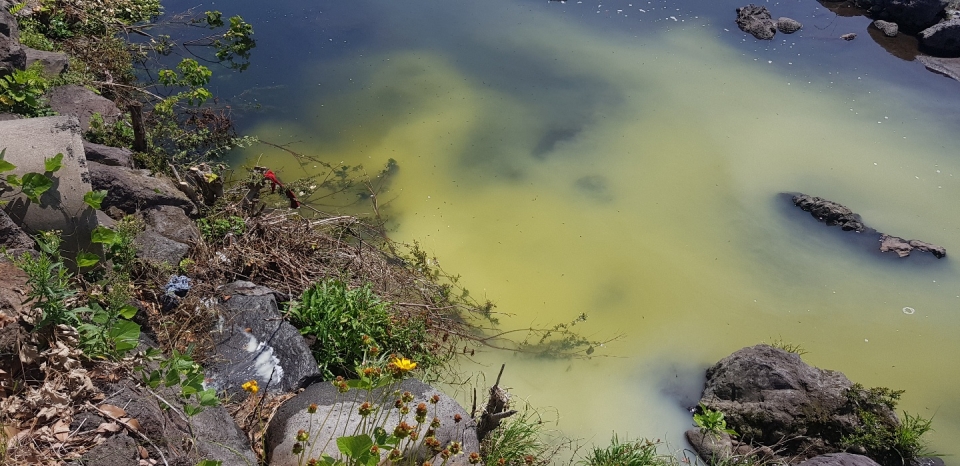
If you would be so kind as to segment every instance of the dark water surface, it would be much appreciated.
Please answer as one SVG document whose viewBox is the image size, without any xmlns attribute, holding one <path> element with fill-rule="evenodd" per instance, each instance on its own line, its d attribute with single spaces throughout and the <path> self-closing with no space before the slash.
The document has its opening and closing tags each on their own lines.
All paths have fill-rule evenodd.
<svg viewBox="0 0 960 466">
<path fill-rule="evenodd" d="M 231 102 L 243 131 L 334 163 L 364 164 L 372 174 L 392 158 L 399 164 L 396 179 L 380 200 L 396 224 L 395 239 L 421 242 L 474 293 L 497 301 L 506 328 L 567 322 L 585 311 L 590 318 L 578 328 L 595 339 L 624 334 L 589 360 L 544 361 L 484 350 L 465 369 L 493 372 L 507 361 L 506 383 L 535 406 L 555 406 L 563 433 L 605 444 L 611 433 L 667 439 L 679 449 L 681 432 L 692 424 L 685 408 L 697 398 L 704 368 L 742 346 L 779 339 L 804 346 L 808 363 L 837 370 L 866 385 L 906 389 L 901 407 L 934 419 L 933 448 L 955 455 L 960 432 L 960 284 L 954 254 L 960 254 L 960 131 L 960 83 L 926 71 L 901 44 L 869 33 L 867 18 L 838 16 L 814 0 L 766 2 L 774 17 L 789 16 L 804 23 L 803 31 L 762 43 L 736 29 L 733 1 L 566 2 L 488 0 L 483 2 L 231 0 L 200 5 L 243 16 L 254 25 L 258 42 L 250 69 L 241 74 L 217 73 L 213 91 Z M 781 192 L 807 192 L 847 204 L 876 229 L 945 246 L 951 255 L 942 260 L 919 256 L 904 260 L 878 255 L 788 206 Z M 239 161 L 259 160 L 291 179 L 304 172 L 280 151 L 258 145 L 240 156 Z M 167 1 L 168 12 L 197 4 Z M 360 202 L 342 209 L 363 212 L 370 208 Z M 852 43 L 838 39 L 848 31 L 859 35 Z"/>
</svg>

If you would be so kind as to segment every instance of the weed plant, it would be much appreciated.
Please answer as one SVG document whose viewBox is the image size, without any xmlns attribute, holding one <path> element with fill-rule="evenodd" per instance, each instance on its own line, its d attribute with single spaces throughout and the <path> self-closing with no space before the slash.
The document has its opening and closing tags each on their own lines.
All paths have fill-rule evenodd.
<svg viewBox="0 0 960 466">
<path fill-rule="evenodd" d="M 860 420 L 860 426 L 851 434 L 845 436 L 840 440 L 844 448 L 857 448 L 866 451 L 867 455 L 884 465 L 899 466 L 910 464 L 913 459 L 925 456 L 937 456 L 928 447 L 923 435 L 932 430 L 932 420 L 903 412 L 903 419 L 897 422 L 877 414 L 885 409 L 892 411 L 896 408 L 903 391 L 880 387 L 867 389 L 859 384 L 854 384 L 847 392 L 847 396 Z"/>
<path fill-rule="evenodd" d="M 582 466 L 673 466 L 677 464 L 677 460 L 674 456 L 660 454 L 657 449 L 662 443 L 643 439 L 621 443 L 616 434 L 613 434 L 609 447 L 594 447 L 586 457 L 578 463 Z"/>
<path fill-rule="evenodd" d="M 550 443 L 545 431 L 546 425 L 537 411 L 528 405 L 517 414 L 506 419 L 495 429 L 488 433 L 481 443 L 480 452 L 484 466 L 507 466 L 540 465 L 549 464 L 556 450 Z"/>
</svg>

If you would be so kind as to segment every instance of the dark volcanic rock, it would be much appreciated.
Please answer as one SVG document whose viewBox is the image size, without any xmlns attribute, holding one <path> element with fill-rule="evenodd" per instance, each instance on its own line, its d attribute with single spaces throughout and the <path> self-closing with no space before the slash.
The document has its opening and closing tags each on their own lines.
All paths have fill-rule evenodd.
<svg viewBox="0 0 960 466">
<path fill-rule="evenodd" d="M 795 205 L 806 211 L 819 220 L 824 222 L 828 225 L 837 225 L 846 231 L 863 232 L 866 228 L 859 215 L 855 214 L 849 209 L 842 205 L 822 198 L 803 194 L 793 196 L 793 201 Z"/>
<path fill-rule="evenodd" d="M 848 453 L 832 453 L 814 457 L 796 465 L 799 466 L 879 466 L 879 464 L 872 459 L 866 456 Z"/>
<path fill-rule="evenodd" d="M 916 33 L 937 23 L 948 4 L 948 0 L 855 0 L 856 5 L 867 10 L 869 15 L 873 18 L 897 23 L 902 31 L 909 33 Z"/>
<path fill-rule="evenodd" d="M 9 74 L 18 69 L 23 70 L 26 65 L 26 54 L 23 47 L 19 44 L 19 34 L 16 21 L 7 11 L 0 11 L 0 76 L 4 76 Z"/>
<path fill-rule="evenodd" d="M 881 234 L 880 241 L 880 252 L 893 252 L 897 253 L 899 257 L 907 257 L 914 249 L 924 252 L 929 252 L 939 259 L 946 256 L 946 252 L 945 248 L 921 241 L 917 240 L 909 240 L 902 238 L 885 234 Z"/>
<path fill-rule="evenodd" d="M 167 205 L 179 207 L 189 215 L 195 214 L 196 206 L 180 191 L 170 181 L 149 175 L 140 170 L 136 170 L 124 167 L 103 165 L 95 162 L 87 162 L 91 185 L 98 190 L 107 190 L 108 194 L 101 205 L 104 211 L 114 207 L 125 213 L 130 214 L 142 209 L 160 205 Z"/>
<path fill-rule="evenodd" d="M 113 102 L 82 86 L 76 85 L 67 85 L 54 88 L 48 92 L 46 96 L 51 109 L 62 115 L 73 115 L 79 119 L 81 131 L 88 131 L 90 119 L 94 113 L 99 113 L 107 124 L 113 124 L 119 117 L 121 112 Z"/>
<path fill-rule="evenodd" d="M 133 168 L 134 164 L 131 150 L 123 148 L 112 147 L 94 143 L 84 140 L 83 143 L 84 152 L 87 160 L 99 163 L 105 165 Z"/>
<path fill-rule="evenodd" d="M 274 290 L 244 281 L 237 281 L 226 286 L 217 293 L 230 297 L 221 306 L 222 324 L 213 333 L 215 343 L 214 354 L 208 359 L 213 362 L 206 369 L 209 386 L 235 396 L 244 396 L 241 385 L 250 380 L 257 380 L 260 389 L 275 392 L 289 392 L 319 374 L 317 363 L 299 331 L 286 321 L 279 312 Z"/>
<path fill-rule="evenodd" d="M 44 75 L 55 78 L 67 70 L 69 62 L 67 55 L 61 52 L 55 52 L 43 51 L 30 48 L 24 47 L 26 58 L 26 66 L 30 66 L 35 63 L 39 62 L 43 68 Z"/>
<path fill-rule="evenodd" d="M 780 17 L 777 21 L 776 26 L 779 31 L 785 34 L 791 34 L 798 31 L 802 28 L 802 24 L 800 22 L 790 18 L 784 17 Z"/>
<path fill-rule="evenodd" d="M 898 35 L 899 29 L 898 25 L 895 23 L 881 20 L 877 20 L 872 23 L 874 27 L 878 29 L 883 32 L 885 36 L 890 37 L 894 37 Z"/>
<path fill-rule="evenodd" d="M 765 7 L 751 4 L 737 9 L 737 17 L 736 22 L 739 28 L 743 31 L 751 34 L 758 39 L 765 40 L 770 40 L 775 36 L 777 28 L 769 12 Z"/>
<path fill-rule="evenodd" d="M 921 48 L 924 52 L 939 56 L 952 57 L 960 56 L 960 18 L 939 23 L 920 32 L 919 37 Z"/>
<path fill-rule="evenodd" d="M 5 211 L 0 210 L 0 245 L 8 250 L 19 249 L 34 249 L 34 240 L 22 230 L 9 216 Z"/>
<path fill-rule="evenodd" d="M 797 439 L 780 446 L 777 455 L 782 458 L 806 459 L 822 454 L 839 452 L 842 436 L 852 434 L 860 424 L 855 407 L 847 395 L 853 384 L 842 373 L 817 368 L 804 363 L 799 356 L 767 345 L 758 345 L 739 350 L 707 370 L 707 379 L 701 402 L 708 408 L 725 412 L 728 425 L 739 433 L 741 438 L 750 439 L 758 445 L 772 446 L 786 438 Z M 883 422 L 896 423 L 896 416 L 889 408 L 881 407 L 872 412 Z"/>
</svg>

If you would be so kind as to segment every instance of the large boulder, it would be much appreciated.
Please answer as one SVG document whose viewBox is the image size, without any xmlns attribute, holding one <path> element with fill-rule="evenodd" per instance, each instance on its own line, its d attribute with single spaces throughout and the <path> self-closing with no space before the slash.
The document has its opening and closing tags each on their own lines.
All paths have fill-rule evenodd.
<svg viewBox="0 0 960 466">
<path fill-rule="evenodd" d="M 237 281 L 226 286 L 217 292 L 226 299 L 219 308 L 221 324 L 213 332 L 215 346 L 205 371 L 209 386 L 233 396 L 243 395 L 242 384 L 250 380 L 256 380 L 261 389 L 273 392 L 290 392 L 319 374 L 318 365 L 309 348 L 298 330 L 286 321 L 279 311 L 275 291 L 246 281 Z"/>
<path fill-rule="evenodd" d="M 758 345 L 742 349 L 723 359 L 707 370 L 707 379 L 701 401 L 709 409 L 722 411 L 726 416 L 727 425 L 740 435 L 741 440 L 764 446 L 777 446 L 777 457 L 805 459 L 822 454 L 841 452 L 841 437 L 854 433 L 861 423 L 857 407 L 849 394 L 854 384 L 841 372 L 818 369 L 803 362 L 799 355 L 766 345 Z M 878 418 L 895 426 L 898 421 L 892 410 L 885 406 L 860 407 L 869 411 Z"/>
<path fill-rule="evenodd" d="M 932 55 L 947 57 L 955 57 L 960 56 L 960 19 L 952 19 L 952 20 L 941 22 L 921 31 L 919 35 L 921 50 Z"/>
<path fill-rule="evenodd" d="M 818 197 L 801 194 L 797 194 L 792 199 L 795 205 L 808 212 L 820 221 L 824 222 L 828 225 L 835 225 L 840 226 L 843 231 L 850 231 L 862 232 L 867 229 L 859 216 L 846 207 L 837 203 Z"/>
<path fill-rule="evenodd" d="M 121 112 L 113 102 L 82 86 L 76 85 L 66 85 L 54 88 L 47 92 L 46 97 L 52 110 L 62 115 L 73 115 L 79 119 L 82 131 L 88 131 L 91 117 L 95 113 L 101 114 L 105 123 L 112 124 L 120 117 Z"/>
<path fill-rule="evenodd" d="M 138 257 L 157 263 L 164 263 L 176 267 L 189 252 L 191 248 L 199 238 L 199 230 L 193 221 L 178 207 L 163 205 L 151 207 L 140 212 L 143 217 L 146 227 L 144 231 L 137 235 L 134 242 Z"/>
<path fill-rule="evenodd" d="M 814 457 L 800 463 L 796 466 L 879 466 L 879 464 L 871 458 L 861 455 L 849 453 L 832 453 Z"/>
<path fill-rule="evenodd" d="M 196 207 L 170 180 L 156 176 L 151 176 L 144 170 L 137 170 L 125 167 L 104 165 L 96 162 L 87 162 L 90 173 L 90 181 L 94 188 L 100 190 L 107 190 L 108 194 L 102 203 L 102 207 L 105 211 L 111 208 L 115 208 L 127 214 L 132 214 L 140 210 L 155 206 L 164 205 L 174 206 L 179 208 L 189 215 L 195 214 Z"/>
<path fill-rule="evenodd" d="M 4 211 L 0 210 L 0 247 L 5 248 L 6 250 L 31 249 L 35 248 L 33 239 L 22 230 Z"/>
<path fill-rule="evenodd" d="M 751 4 L 736 9 L 737 15 L 736 23 L 742 31 L 752 34 L 755 38 L 763 40 L 771 40 L 775 36 L 777 29 L 777 25 L 773 20 L 770 13 L 765 7 Z"/>
<path fill-rule="evenodd" d="M 381 425 L 391 433 L 400 421 L 398 410 L 393 407 L 396 396 L 379 388 L 372 393 L 357 389 L 341 395 L 331 383 L 318 383 L 308 387 L 301 393 L 286 402 L 277 410 L 268 427 L 265 439 L 269 465 L 274 466 L 295 466 L 299 464 L 297 456 L 292 453 L 296 435 L 301 429 L 309 433 L 310 442 L 317 447 L 312 450 L 312 456 L 318 458 L 323 454 L 339 457 L 336 441 L 339 437 L 353 435 L 362 420 L 357 414 L 359 403 L 354 400 L 375 400 L 375 406 L 385 402 L 389 414 Z M 449 466 L 467 466 L 470 453 L 479 451 L 479 443 L 474 422 L 458 403 L 444 394 L 416 379 L 405 379 L 398 390 L 411 392 L 414 400 L 407 404 L 411 412 L 406 418 L 412 425 L 413 411 L 422 402 L 428 407 L 427 424 L 434 416 L 440 420 L 440 427 L 436 429 L 435 439 L 445 448 L 453 441 L 461 442 L 463 452 L 444 463 Z M 420 430 L 420 438 L 409 452 L 417 457 L 412 464 L 421 464 L 425 460 L 432 460 L 432 464 L 441 464 L 445 462 L 422 444 L 426 428 Z M 318 405 L 317 413 L 311 414 L 306 409 L 312 404 Z M 435 395 L 439 396 L 439 402 L 434 406 L 429 399 Z M 382 450 L 381 457 L 385 459 L 388 452 Z M 376 413 L 383 418 L 383 413 Z"/>
<path fill-rule="evenodd" d="M 901 258 L 906 257 L 914 250 L 925 252 L 929 252 L 939 259 L 946 257 L 946 252 L 945 248 L 922 241 L 916 240 L 910 240 L 885 234 L 881 234 L 880 239 L 880 252 L 894 252 Z"/>
<path fill-rule="evenodd" d="M 867 10 L 869 15 L 874 18 L 897 23 L 901 31 L 914 34 L 939 22 L 949 0 L 855 0 L 856 5 Z"/>
<path fill-rule="evenodd" d="M 63 232 L 63 245 L 69 257 L 81 249 L 90 250 L 90 233 L 98 225 L 95 211 L 83 202 L 84 195 L 92 190 L 77 119 L 73 117 L 59 116 L 5 121 L 0 121 L 0 149 L 6 148 L 5 160 L 18 167 L 11 172 L 21 176 L 29 172 L 45 173 L 44 160 L 63 153 L 62 166 L 58 171 L 50 175 L 54 185 L 39 197 L 40 203 L 34 203 L 22 195 L 13 198 L 4 208 L 14 221 L 30 235 L 40 231 L 57 230 Z"/>
</svg>

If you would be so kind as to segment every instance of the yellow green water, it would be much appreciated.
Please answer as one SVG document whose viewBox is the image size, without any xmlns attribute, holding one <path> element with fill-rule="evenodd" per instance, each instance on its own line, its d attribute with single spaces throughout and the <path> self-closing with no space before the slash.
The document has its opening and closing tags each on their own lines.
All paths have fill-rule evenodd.
<svg viewBox="0 0 960 466">
<path fill-rule="evenodd" d="M 503 328 L 553 325 L 586 313 L 589 319 L 576 328 L 591 338 L 623 337 L 597 350 L 593 359 L 549 361 L 490 350 L 480 351 L 463 369 L 485 371 L 489 381 L 506 361 L 505 385 L 535 406 L 556 408 L 564 434 L 604 444 L 613 430 L 624 436 L 662 438 L 677 446 L 691 419 L 684 409 L 699 393 L 704 368 L 739 348 L 778 338 L 804 346 L 808 363 L 840 371 L 861 384 L 906 389 L 901 408 L 934 418 L 933 448 L 957 455 L 960 436 L 960 288 L 954 254 L 941 261 L 916 256 L 902 262 L 869 253 L 789 206 L 777 193 L 804 192 L 841 202 L 861 214 L 870 226 L 896 235 L 930 241 L 960 255 L 960 214 L 955 206 L 960 196 L 960 134 L 914 108 L 938 97 L 904 92 L 875 79 L 868 90 L 831 83 L 831 76 L 797 80 L 692 28 L 641 39 L 622 33 L 585 28 L 561 16 L 524 16 L 514 25 L 499 23 L 496 38 L 469 29 L 470 40 L 540 59 L 536 66 L 555 81 L 537 96 L 536 75 L 530 75 L 523 93 L 486 83 L 453 55 L 428 48 L 396 47 L 316 64 L 316 75 L 350 77 L 354 84 L 339 95 L 314 97 L 304 88 L 307 114 L 262 124 L 249 132 L 271 141 L 305 141 L 291 147 L 328 161 L 364 165 L 373 173 L 392 157 L 400 169 L 381 202 L 397 226 L 391 234 L 399 242 L 417 240 L 474 293 L 497 302 Z M 246 153 L 290 179 L 303 174 L 284 153 L 260 146 Z M 499 21 L 492 13 L 478 25 Z"/>
</svg>

